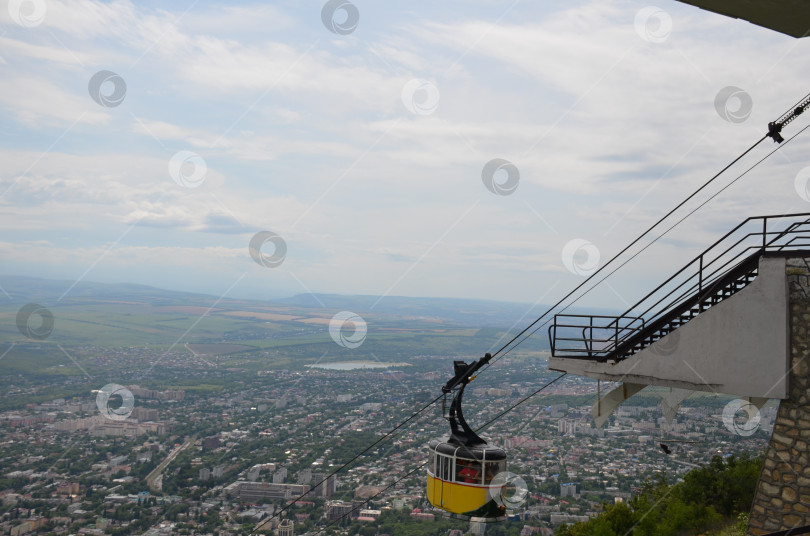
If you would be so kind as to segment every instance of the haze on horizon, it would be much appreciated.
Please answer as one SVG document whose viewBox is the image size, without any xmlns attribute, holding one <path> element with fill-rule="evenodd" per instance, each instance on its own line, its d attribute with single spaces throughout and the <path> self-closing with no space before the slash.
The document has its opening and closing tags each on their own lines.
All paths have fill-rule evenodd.
<svg viewBox="0 0 810 536">
<path fill-rule="evenodd" d="M 802 61 L 810 43 L 674 2 L 573 2 L 557 5 L 514 2 L 412 2 L 399 6 L 365 2 L 183 3 L 14 0 L 0 8 L 0 112 L 5 127 L 0 142 L 0 249 L 4 273 L 77 281 L 128 282 L 229 297 L 272 298 L 308 293 L 448 297 L 552 303 L 765 133 L 767 126 L 810 90 L 810 77 Z M 747 216 L 808 211 L 808 137 L 800 136 L 706 205 L 582 302 L 611 308 L 632 302 Z M 677 216 L 684 215 L 774 148 L 768 140 Z M 808 123 L 804 115 L 786 129 L 787 138 Z"/>
</svg>

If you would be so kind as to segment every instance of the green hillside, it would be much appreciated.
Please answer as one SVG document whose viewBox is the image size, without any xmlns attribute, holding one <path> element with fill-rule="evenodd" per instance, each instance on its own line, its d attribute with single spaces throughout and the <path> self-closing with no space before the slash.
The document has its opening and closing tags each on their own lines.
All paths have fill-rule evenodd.
<svg viewBox="0 0 810 536">
<path fill-rule="evenodd" d="M 743 535 L 747 524 L 747 515 L 751 506 L 762 465 L 762 458 L 732 457 L 725 459 L 716 455 L 707 466 L 694 469 L 685 475 L 682 481 L 672 485 L 667 483 L 666 475 L 661 475 L 658 481 L 647 483 L 640 493 L 627 503 L 607 504 L 602 514 L 588 521 L 559 527 L 555 533 L 556 536 L 667 536 L 691 534 Z"/>
</svg>

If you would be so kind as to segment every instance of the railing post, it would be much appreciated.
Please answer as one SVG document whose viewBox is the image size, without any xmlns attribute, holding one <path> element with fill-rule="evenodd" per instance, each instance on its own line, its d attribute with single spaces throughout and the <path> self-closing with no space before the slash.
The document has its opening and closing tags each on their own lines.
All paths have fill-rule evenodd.
<svg viewBox="0 0 810 536">
<path fill-rule="evenodd" d="M 703 260 L 703 254 L 701 254 L 699 258 L 699 291 L 698 296 L 702 295 L 702 282 Z"/>
<path fill-rule="evenodd" d="M 764 254 L 766 246 L 767 240 L 767 217 L 763 217 L 763 229 L 762 246 L 762 250 Z"/>
<path fill-rule="evenodd" d="M 614 344 L 613 346 L 614 350 L 618 347 L 619 329 L 619 324 L 620 318 L 616 318 L 616 326 L 614 340 Z"/>
</svg>

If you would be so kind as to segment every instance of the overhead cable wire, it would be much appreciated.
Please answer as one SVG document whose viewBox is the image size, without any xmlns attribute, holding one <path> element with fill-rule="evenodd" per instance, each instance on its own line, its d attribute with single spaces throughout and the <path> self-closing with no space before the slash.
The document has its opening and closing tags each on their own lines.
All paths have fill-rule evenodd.
<svg viewBox="0 0 810 536">
<path fill-rule="evenodd" d="M 782 127 L 801 115 L 810 102 L 810 93 L 788 110 L 776 121 L 769 124 L 769 132 L 762 137 L 694 191 L 639 235 L 583 281 L 554 304 L 548 308 L 530 324 L 514 336 L 498 350 L 492 354 L 495 358 L 486 368 L 490 366 L 502 357 L 502 353 L 526 333 L 530 336 L 540 328 L 547 324 L 548 320 L 536 329 L 532 328 L 581 289 L 647 235 L 686 204 L 760 144 L 763 141 L 769 137 L 780 144 L 766 156 L 763 160 L 778 150 L 784 140 L 778 135 Z M 608 277 L 652 244 L 654 240 L 610 273 Z M 572 302 L 566 305 L 566 309 L 607 278 L 605 277 Z M 792 141 L 803 129 L 790 138 Z M 676 226 L 685 219 L 685 217 L 674 225 Z M 518 345 L 529 337 L 524 337 Z M 694 213 L 694 209 L 686 217 Z M 698 207 L 704 206 L 705 202 Z"/>
<path fill-rule="evenodd" d="M 406 419 L 390 430 L 348 461 L 330 473 L 309 490 L 296 498 L 270 517 L 260 522 L 253 530 L 250 534 L 254 534 L 256 531 L 261 530 L 261 527 L 276 518 L 282 513 L 293 506 L 320 486 L 325 484 L 329 479 L 350 465 L 376 446 L 386 439 L 392 436 L 395 432 L 403 427 L 422 413 L 444 396 L 442 393 Z"/>
<path fill-rule="evenodd" d="M 425 461 L 412 470 L 407 473 L 368 499 L 367 499 L 366 503 L 374 499 L 378 496 L 384 493 L 415 473 L 428 464 L 428 461 Z M 354 507 L 348 512 L 343 514 L 321 529 L 314 535 L 316 536 L 320 535 L 334 525 L 340 522 L 345 518 L 350 515 L 361 507 L 360 505 Z"/>
<path fill-rule="evenodd" d="M 562 374 L 545 384 L 540 388 L 517 402 L 491 419 L 476 430 L 476 433 L 486 428 L 491 424 L 498 420 L 541 392 L 567 375 L 567 373 L 562 373 Z"/>
<path fill-rule="evenodd" d="M 538 323 L 587 284 L 654 229 L 699 193 L 713 182 L 723 173 L 746 155 L 769 136 L 765 135 L 717 173 L 668 212 L 634 239 L 604 264 L 573 289 L 566 294 L 553 305 L 549 307 L 528 326 L 522 330 L 506 343 L 492 355 L 496 358 L 523 335 L 528 332 Z"/>
<path fill-rule="evenodd" d="M 744 171 L 723 187 L 693 209 L 658 236 L 619 265 L 601 279 L 595 283 L 573 301 L 565 306 L 560 312 L 564 312 L 566 310 L 602 283 L 620 269 L 639 255 L 697 211 L 707 204 L 750 172 L 788 143 L 807 130 L 810 126 L 810 124 L 804 127 L 795 134 L 776 147 Z M 519 341 L 515 346 L 516 347 L 546 325 L 551 320 L 550 318 L 538 326 Z M 508 350 L 505 355 L 509 353 L 514 347 Z M 526 333 L 525 329 L 522 333 Z"/>
</svg>

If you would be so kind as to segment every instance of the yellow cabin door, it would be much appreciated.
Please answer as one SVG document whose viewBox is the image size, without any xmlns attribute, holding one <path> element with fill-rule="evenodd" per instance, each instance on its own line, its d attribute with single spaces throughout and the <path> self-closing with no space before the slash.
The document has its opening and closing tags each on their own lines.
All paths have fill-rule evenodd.
<svg viewBox="0 0 810 536">
<path fill-rule="evenodd" d="M 429 501 L 435 506 L 441 507 L 443 504 L 443 482 L 441 479 L 433 477 L 434 478 L 430 478 L 430 483 L 431 487 Z"/>
</svg>

